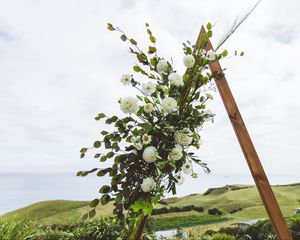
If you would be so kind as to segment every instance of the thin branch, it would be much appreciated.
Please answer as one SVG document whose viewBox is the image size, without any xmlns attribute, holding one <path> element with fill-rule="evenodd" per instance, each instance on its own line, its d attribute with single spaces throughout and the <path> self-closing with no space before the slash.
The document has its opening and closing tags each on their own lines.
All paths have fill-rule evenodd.
<svg viewBox="0 0 300 240">
<path fill-rule="evenodd" d="M 224 35 L 223 35 L 221 39 L 217 45 L 216 49 L 214 50 L 216 51 L 227 41 L 240 26 L 247 18 L 251 15 L 258 5 L 262 0 L 259 0 L 242 18 L 238 17 L 236 18 L 229 31 Z"/>
</svg>

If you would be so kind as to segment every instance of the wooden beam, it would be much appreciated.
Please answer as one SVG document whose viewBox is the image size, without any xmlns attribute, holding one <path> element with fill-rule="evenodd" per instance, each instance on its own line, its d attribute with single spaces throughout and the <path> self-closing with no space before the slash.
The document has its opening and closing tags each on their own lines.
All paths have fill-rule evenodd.
<svg viewBox="0 0 300 240">
<path fill-rule="evenodd" d="M 234 98 L 231 91 L 227 81 L 225 77 L 221 67 L 219 61 L 215 61 L 211 63 L 210 62 L 209 66 L 212 73 L 216 72 L 216 73 L 220 74 L 220 78 L 214 79 L 227 112 L 243 152 L 256 185 L 266 210 L 277 235 L 280 240 L 293 240 L 290 234 L 286 223 L 280 209 L 266 175 L 263 168 L 251 139 Z M 201 36 L 203 34 L 207 34 L 205 29 L 202 25 L 196 44 L 203 44 Z M 206 44 L 206 50 L 214 49 L 209 39 Z"/>
</svg>

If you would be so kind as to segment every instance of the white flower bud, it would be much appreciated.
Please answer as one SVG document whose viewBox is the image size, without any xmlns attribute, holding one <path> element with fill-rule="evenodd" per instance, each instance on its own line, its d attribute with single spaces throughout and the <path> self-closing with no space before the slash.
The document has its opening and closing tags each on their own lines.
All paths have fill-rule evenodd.
<svg viewBox="0 0 300 240">
<path fill-rule="evenodd" d="M 195 60 L 193 56 L 189 54 L 190 55 L 185 55 L 183 59 L 183 62 L 186 67 L 189 68 L 193 67 L 195 63 Z"/>
<path fill-rule="evenodd" d="M 171 73 L 168 77 L 169 80 L 172 85 L 178 86 L 182 86 L 184 84 L 182 76 L 176 73 Z"/>
<path fill-rule="evenodd" d="M 148 177 L 144 179 L 143 180 L 143 181 L 141 185 L 141 187 L 144 193 L 145 192 L 149 192 L 153 190 L 155 188 L 156 184 L 153 178 L 152 177 Z"/>
<path fill-rule="evenodd" d="M 136 113 L 138 109 L 138 106 L 137 99 L 134 98 L 129 96 L 130 97 L 126 97 L 122 99 L 121 98 L 120 106 L 121 110 L 125 113 L 132 114 L 132 113 Z"/>
<path fill-rule="evenodd" d="M 155 162 L 158 156 L 157 149 L 155 147 L 151 146 L 144 148 L 143 154 L 142 156 L 145 161 L 149 163 Z"/>
<path fill-rule="evenodd" d="M 162 108 L 166 113 L 170 113 L 175 110 L 176 110 L 177 106 L 177 103 L 175 99 L 170 97 L 167 97 L 163 99 L 162 104 Z"/>
<path fill-rule="evenodd" d="M 175 132 L 175 139 L 176 143 L 180 144 L 182 146 L 189 146 L 192 142 L 193 138 L 193 134 L 190 129 L 186 128 L 183 129 Z"/>
<path fill-rule="evenodd" d="M 145 104 L 143 108 L 146 113 L 151 113 L 153 110 L 153 105 L 154 104 L 149 103 Z"/>
</svg>

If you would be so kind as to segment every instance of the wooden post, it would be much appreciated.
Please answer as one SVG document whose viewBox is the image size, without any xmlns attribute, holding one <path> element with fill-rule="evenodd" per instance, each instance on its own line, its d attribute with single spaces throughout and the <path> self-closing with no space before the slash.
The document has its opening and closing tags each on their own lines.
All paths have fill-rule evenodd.
<svg viewBox="0 0 300 240">
<path fill-rule="evenodd" d="M 214 79 L 227 112 L 243 152 L 256 185 L 266 210 L 277 235 L 279 240 L 293 240 L 290 234 L 286 223 L 280 209 L 273 192 L 263 168 L 251 139 L 238 108 L 223 72 L 221 67 L 218 61 L 215 61 L 211 63 L 210 62 L 209 66 L 212 73 L 216 72 L 216 73 L 220 74 L 220 78 Z M 202 25 L 196 44 L 203 44 L 201 40 L 201 35 L 206 33 L 205 29 Z M 206 50 L 214 49 L 209 39 L 206 45 Z"/>
</svg>

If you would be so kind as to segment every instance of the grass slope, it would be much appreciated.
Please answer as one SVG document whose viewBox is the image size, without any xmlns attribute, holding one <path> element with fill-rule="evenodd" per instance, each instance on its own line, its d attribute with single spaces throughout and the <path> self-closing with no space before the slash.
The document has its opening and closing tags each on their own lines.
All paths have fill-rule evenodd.
<svg viewBox="0 0 300 240">
<path fill-rule="evenodd" d="M 183 219 L 192 217 L 199 219 L 206 215 L 208 209 L 213 208 L 217 208 L 222 211 L 224 216 L 237 221 L 244 220 L 263 218 L 267 216 L 261 201 L 256 187 L 250 186 L 233 185 L 209 190 L 204 194 L 194 194 L 187 196 L 178 198 L 174 197 L 165 200 L 169 205 L 158 205 L 157 208 L 164 207 L 181 207 L 189 205 L 194 205 L 200 207 L 204 207 L 206 213 L 186 212 L 175 213 L 175 215 Z M 39 202 L 26 207 L 8 213 L 1 216 L 2 219 L 22 219 L 26 217 L 32 219 L 37 219 L 46 224 L 67 224 L 77 220 L 90 209 L 88 201 L 76 201 L 57 200 L 51 201 Z M 274 186 L 273 190 L 285 216 L 289 216 L 293 214 L 293 208 L 299 207 L 300 195 L 300 184 L 294 184 L 283 186 Z M 112 214 L 113 203 L 111 202 L 104 206 L 99 205 L 97 208 L 97 217 L 107 216 Z M 174 212 L 155 216 L 156 220 L 163 222 L 165 219 L 166 223 L 170 218 L 174 217 Z M 230 215 L 230 211 L 241 208 L 243 209 Z"/>
</svg>

